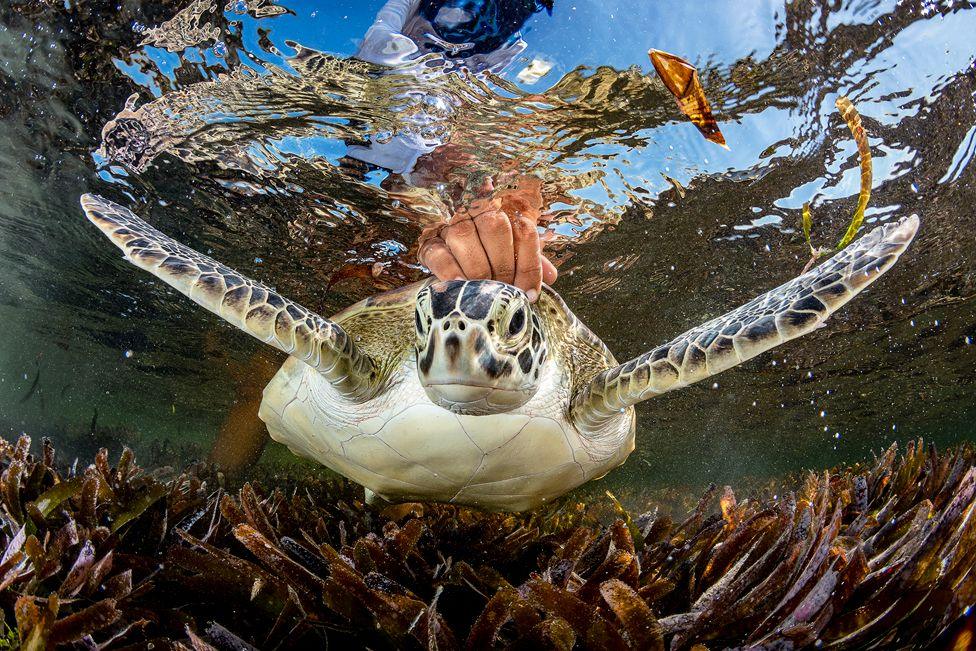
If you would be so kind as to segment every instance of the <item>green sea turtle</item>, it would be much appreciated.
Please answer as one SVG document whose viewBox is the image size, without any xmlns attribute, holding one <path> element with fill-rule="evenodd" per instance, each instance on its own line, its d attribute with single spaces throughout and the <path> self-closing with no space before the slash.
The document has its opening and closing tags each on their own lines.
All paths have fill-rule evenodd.
<svg viewBox="0 0 976 651">
<path fill-rule="evenodd" d="M 889 269 L 912 241 L 920 222 L 915 215 L 877 228 L 818 267 L 720 317 L 713 319 L 622 365 L 618 363 L 603 342 L 579 321 L 553 289 L 546 287 L 534 305 L 517 287 L 494 281 L 424 281 L 363 300 L 327 320 L 281 296 L 272 289 L 170 239 L 124 207 L 88 194 L 80 200 L 87 215 L 132 261 L 239 328 L 290 356 L 265 389 L 259 414 L 273 437 L 299 455 L 314 459 L 389 500 L 422 499 L 472 505 L 495 510 L 531 509 L 621 464 L 634 448 L 636 403 L 714 375 L 820 326 L 830 315 Z"/>
</svg>

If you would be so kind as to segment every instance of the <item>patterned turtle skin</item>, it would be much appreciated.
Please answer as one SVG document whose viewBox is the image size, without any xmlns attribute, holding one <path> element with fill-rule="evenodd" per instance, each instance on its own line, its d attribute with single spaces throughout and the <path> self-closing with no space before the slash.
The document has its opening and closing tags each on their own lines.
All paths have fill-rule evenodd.
<svg viewBox="0 0 976 651">
<path fill-rule="evenodd" d="M 152 273 L 210 311 L 290 356 L 266 388 L 259 412 L 273 439 L 363 485 L 368 493 L 393 501 L 418 499 L 458 503 L 491 510 L 531 510 L 622 464 L 634 448 L 635 403 L 712 376 L 821 326 L 829 316 L 892 267 L 914 237 L 920 223 L 915 215 L 876 228 L 823 264 L 719 318 L 713 319 L 622 365 L 599 338 L 575 317 L 556 292 L 547 286 L 533 305 L 519 288 L 495 281 L 425 281 L 365 299 L 327 320 L 277 294 L 274 290 L 172 240 L 125 208 L 97 196 L 86 195 L 80 200 L 88 218 L 123 251 L 128 261 Z"/>
</svg>

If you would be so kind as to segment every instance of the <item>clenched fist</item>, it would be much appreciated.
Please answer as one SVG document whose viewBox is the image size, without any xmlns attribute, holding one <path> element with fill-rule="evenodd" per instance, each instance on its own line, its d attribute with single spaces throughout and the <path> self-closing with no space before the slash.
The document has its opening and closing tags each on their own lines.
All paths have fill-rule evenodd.
<svg viewBox="0 0 976 651">
<path fill-rule="evenodd" d="M 520 177 L 514 188 L 494 194 L 490 179 L 486 182 L 480 197 L 456 213 L 449 224 L 428 228 L 422 236 L 418 258 L 440 280 L 461 279 L 493 279 L 512 284 L 524 290 L 532 302 L 536 301 L 543 281 L 551 285 L 559 275 L 553 264 L 542 255 L 542 243 L 536 228 L 542 209 L 541 180 L 533 176 Z"/>
</svg>

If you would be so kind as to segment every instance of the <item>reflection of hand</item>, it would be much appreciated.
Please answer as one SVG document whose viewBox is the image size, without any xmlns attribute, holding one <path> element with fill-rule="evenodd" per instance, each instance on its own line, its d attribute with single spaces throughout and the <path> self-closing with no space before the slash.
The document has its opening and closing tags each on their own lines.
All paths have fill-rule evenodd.
<svg viewBox="0 0 976 651">
<path fill-rule="evenodd" d="M 514 189 L 504 191 L 493 197 L 485 197 L 474 200 L 471 205 L 458 211 L 449 225 L 439 225 L 423 235 L 418 257 L 439 279 L 494 279 L 512 284 L 524 290 L 533 302 L 538 296 L 542 282 L 553 283 L 558 275 L 555 266 L 542 255 L 542 245 L 536 226 L 541 213 L 541 181 L 535 177 L 527 176 L 519 179 Z M 482 190 L 490 194 L 492 187 L 489 179 Z"/>
</svg>

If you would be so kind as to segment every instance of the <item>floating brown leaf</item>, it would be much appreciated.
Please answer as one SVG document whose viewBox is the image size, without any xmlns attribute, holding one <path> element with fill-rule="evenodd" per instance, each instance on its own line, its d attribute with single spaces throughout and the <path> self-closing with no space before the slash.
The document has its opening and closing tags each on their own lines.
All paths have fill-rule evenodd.
<svg viewBox="0 0 976 651">
<path fill-rule="evenodd" d="M 700 82 L 696 68 L 683 58 L 652 48 L 648 54 L 657 73 L 667 89 L 675 98 L 680 109 L 692 122 L 706 139 L 728 149 L 725 139 L 714 118 Z"/>
</svg>

